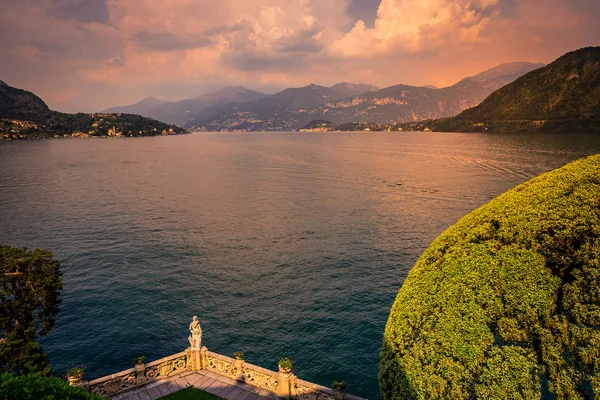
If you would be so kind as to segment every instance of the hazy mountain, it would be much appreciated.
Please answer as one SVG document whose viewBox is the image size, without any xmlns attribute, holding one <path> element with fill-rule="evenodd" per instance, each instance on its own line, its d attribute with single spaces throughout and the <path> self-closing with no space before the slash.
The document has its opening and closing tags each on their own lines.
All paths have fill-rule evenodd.
<svg viewBox="0 0 600 400">
<path fill-rule="evenodd" d="M 86 113 L 68 114 L 50 110 L 43 100 L 31 92 L 9 86 L 0 80 L 0 138 L 9 139 L 19 139 L 36 138 L 71 135 L 80 137 L 99 136 L 149 136 L 186 133 L 184 129 L 147 118 L 130 114 L 92 114 Z"/>
<path fill-rule="evenodd" d="M 600 47 L 588 47 L 566 54 L 547 66 L 531 72 L 495 92 L 478 106 L 463 112 L 454 118 L 443 121 L 432 121 L 428 126 L 433 130 L 509 132 L 520 131 L 549 131 L 564 132 L 587 131 L 600 131 Z"/>
<path fill-rule="evenodd" d="M 149 96 L 136 103 L 129 105 L 117 107 L 112 107 L 107 109 L 102 112 L 105 113 L 123 113 L 136 114 L 144 116 L 148 116 L 156 109 L 162 106 L 164 106 L 171 103 L 167 101 L 160 100 L 152 96 Z"/>
<path fill-rule="evenodd" d="M 336 92 L 344 94 L 349 97 L 369 92 L 375 92 L 381 89 L 373 85 L 361 84 L 355 84 L 346 82 L 342 82 L 332 86 L 331 89 Z"/>
<path fill-rule="evenodd" d="M 302 127 L 312 120 L 327 120 L 337 125 L 351 122 L 396 123 L 454 116 L 466 109 L 479 104 L 498 87 L 536 68 L 540 64 L 522 63 L 512 63 L 501 65 L 470 78 L 466 78 L 452 86 L 440 89 L 433 87 L 418 87 L 406 85 L 398 85 L 375 91 L 373 86 L 341 83 L 329 88 L 313 85 L 304 88 L 288 89 L 275 95 L 243 105 L 230 105 L 200 116 L 185 126 L 190 129 L 225 130 L 281 130 L 296 129 Z M 347 95 L 352 91 L 363 92 L 353 96 Z"/>
<path fill-rule="evenodd" d="M 302 126 L 314 118 L 307 117 L 307 111 L 326 101 L 335 101 L 346 97 L 345 94 L 337 92 L 330 88 L 312 84 L 306 87 L 296 88 L 290 88 L 265 98 L 246 103 L 228 104 L 210 115 L 192 121 L 185 126 L 190 129 L 227 130 L 247 130 L 251 131 L 272 130 L 287 130 Z"/>
<path fill-rule="evenodd" d="M 468 78 L 473 81 L 482 85 L 488 89 L 494 91 L 512 82 L 527 73 L 542 67 L 546 65 L 542 63 L 516 62 L 505 63 Z"/>
<path fill-rule="evenodd" d="M 439 89 L 430 86 L 420 87 L 404 85 L 397 85 L 371 93 L 366 93 L 336 102 L 327 102 L 308 112 L 312 119 L 325 119 L 338 124 L 351 122 L 393 123 L 454 116 L 466 109 L 477 105 L 496 89 L 524 74 L 540 66 L 540 64 L 522 63 L 512 63 L 501 65 L 483 72 L 473 77 L 466 78 L 451 86 Z"/>
<path fill-rule="evenodd" d="M 109 108 L 103 112 L 118 112 L 138 114 L 168 123 L 182 125 L 189 121 L 201 116 L 204 110 L 225 105 L 229 103 L 243 103 L 263 98 L 269 95 L 262 93 L 250 90 L 240 86 L 235 87 L 227 87 L 216 92 L 189 99 L 172 102 L 167 102 L 159 100 L 153 97 L 148 97 L 137 103 L 128 106 Z"/>
</svg>

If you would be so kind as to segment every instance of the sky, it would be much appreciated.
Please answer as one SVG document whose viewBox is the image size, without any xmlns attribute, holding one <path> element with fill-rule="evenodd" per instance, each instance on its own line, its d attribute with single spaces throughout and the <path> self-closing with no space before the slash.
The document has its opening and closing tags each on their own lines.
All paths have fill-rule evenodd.
<svg viewBox="0 0 600 400">
<path fill-rule="evenodd" d="M 312 83 L 329 86 L 341 81 L 370 84 L 385 87 L 397 84 L 446 86 L 499 64 L 512 61 L 550 62 L 567 52 L 583 47 L 600 45 L 600 1 L 595 0 L 28 0 L 0 0 L 0 79 L 12 86 L 34 91 L 53 109 L 69 112 L 91 112 L 135 102 L 151 94 L 166 101 L 198 96 L 228 86 L 242 86 L 271 94 L 287 87 L 301 87 Z"/>
</svg>

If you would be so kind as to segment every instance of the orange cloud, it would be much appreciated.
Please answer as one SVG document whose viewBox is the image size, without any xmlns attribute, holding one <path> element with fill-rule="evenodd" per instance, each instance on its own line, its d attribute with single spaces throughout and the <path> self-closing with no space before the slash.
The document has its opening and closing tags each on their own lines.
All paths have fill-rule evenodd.
<svg viewBox="0 0 600 400">
<path fill-rule="evenodd" d="M 94 10 L 87 10 L 80 0 L 37 0 L 10 3 L 0 15 L 0 62 L 1 79 L 36 92 L 49 100 L 55 108 L 72 111 L 93 111 L 117 104 L 131 102 L 150 94 L 172 98 L 187 97 L 228 85 L 245 85 L 258 90 L 273 90 L 289 86 L 302 86 L 310 83 L 332 84 L 342 80 L 374 84 L 383 87 L 399 83 L 445 85 L 504 62 L 517 61 L 549 62 L 567 51 L 600 43 L 600 31 L 596 27 L 600 14 L 600 3 L 593 0 L 381 0 L 373 27 L 352 19 L 346 13 L 351 0 L 169 0 L 94 0 Z M 69 91 L 73 96 L 53 95 Z"/>
<path fill-rule="evenodd" d="M 409 54 L 434 51 L 449 44 L 477 42 L 485 41 L 485 28 L 494 19 L 502 18 L 502 5 L 500 0 L 383 0 L 379 7 L 374 27 L 369 30 L 361 20 L 340 40 L 332 44 L 331 49 L 332 54 L 348 57 L 368 57 L 379 56 L 397 52 Z"/>
</svg>

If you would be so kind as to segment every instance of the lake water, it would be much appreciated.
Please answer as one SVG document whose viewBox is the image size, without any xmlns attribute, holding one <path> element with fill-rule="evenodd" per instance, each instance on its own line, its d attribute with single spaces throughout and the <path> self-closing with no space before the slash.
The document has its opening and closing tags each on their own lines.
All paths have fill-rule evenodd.
<svg viewBox="0 0 600 400">
<path fill-rule="evenodd" d="M 379 397 L 377 378 L 379 350 L 388 313 L 397 292 L 416 259 L 437 235 L 470 211 L 529 178 L 583 156 L 600 152 L 600 135 L 483 134 L 397 133 L 278 133 L 198 134 L 163 138 L 21 141 L 0 143 L 0 244 L 51 249 L 61 261 L 65 279 L 61 310 L 54 331 L 41 342 L 59 373 L 71 364 L 84 362 L 88 379 L 130 368 L 132 357 L 144 354 L 151 361 L 186 349 L 191 316 L 198 315 L 204 331 L 203 344 L 222 355 L 244 350 L 247 361 L 275 370 L 279 357 L 293 356 L 298 377 L 329 386 L 334 379 L 349 382 L 349 392 L 373 399 Z"/>
</svg>

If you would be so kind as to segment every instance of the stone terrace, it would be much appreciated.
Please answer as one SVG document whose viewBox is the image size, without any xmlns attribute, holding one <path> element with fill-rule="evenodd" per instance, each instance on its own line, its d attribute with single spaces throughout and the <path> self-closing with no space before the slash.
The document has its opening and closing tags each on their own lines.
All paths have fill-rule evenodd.
<svg viewBox="0 0 600 400">
<path fill-rule="evenodd" d="M 250 386 L 233 379 L 208 371 L 189 371 L 173 376 L 168 379 L 152 383 L 135 390 L 124 393 L 113 398 L 113 400 L 154 400 L 190 386 L 213 394 L 224 399 L 231 400 L 269 400 L 274 397 L 269 391 Z"/>
<path fill-rule="evenodd" d="M 278 364 L 279 370 L 275 372 L 246 362 L 242 353 L 234 353 L 235 359 L 209 351 L 205 346 L 201 346 L 201 338 L 202 332 L 196 316 L 188 328 L 192 335 L 188 339 L 191 346 L 184 351 L 146 364 L 145 357 L 135 358 L 133 368 L 87 382 L 83 382 L 83 374 L 69 375 L 69 385 L 81 387 L 103 398 L 111 398 L 117 400 L 142 400 L 157 399 L 191 386 L 228 400 L 254 400 L 273 399 L 304 400 L 366 400 L 359 397 L 345 393 L 345 385 L 337 385 L 335 390 L 302 380 L 295 376 L 291 359 L 281 359 Z"/>
</svg>

